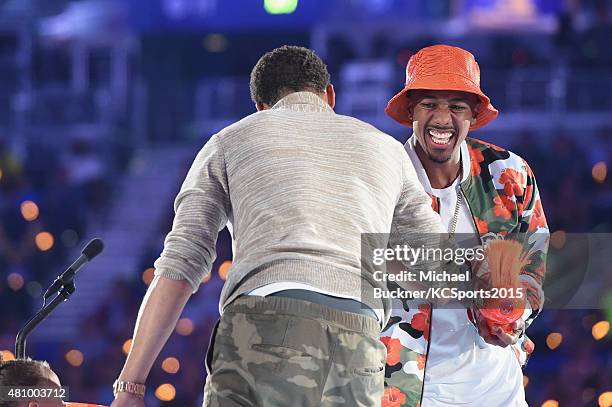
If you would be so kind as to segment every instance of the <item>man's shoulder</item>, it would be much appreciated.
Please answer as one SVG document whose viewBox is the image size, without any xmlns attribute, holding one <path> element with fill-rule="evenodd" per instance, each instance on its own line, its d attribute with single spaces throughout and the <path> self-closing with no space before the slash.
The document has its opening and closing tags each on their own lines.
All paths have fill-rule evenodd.
<svg viewBox="0 0 612 407">
<path fill-rule="evenodd" d="M 388 146 L 393 149 L 404 152 L 404 148 L 401 142 L 400 142 L 392 136 L 386 133 L 369 123 L 363 121 L 354 117 L 339 114 L 335 114 L 339 123 L 352 127 L 356 134 L 360 134 L 367 137 L 369 139 Z"/>
</svg>

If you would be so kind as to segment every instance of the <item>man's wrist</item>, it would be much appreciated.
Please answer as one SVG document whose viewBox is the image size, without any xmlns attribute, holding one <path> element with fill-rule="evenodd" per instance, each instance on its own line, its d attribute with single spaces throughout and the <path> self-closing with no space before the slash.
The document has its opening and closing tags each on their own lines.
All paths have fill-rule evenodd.
<svg viewBox="0 0 612 407">
<path fill-rule="evenodd" d="M 143 398 L 145 393 L 145 385 L 141 383 L 137 383 L 125 380 L 117 379 L 113 385 L 113 393 L 116 398 L 119 393 L 125 393 Z"/>
</svg>

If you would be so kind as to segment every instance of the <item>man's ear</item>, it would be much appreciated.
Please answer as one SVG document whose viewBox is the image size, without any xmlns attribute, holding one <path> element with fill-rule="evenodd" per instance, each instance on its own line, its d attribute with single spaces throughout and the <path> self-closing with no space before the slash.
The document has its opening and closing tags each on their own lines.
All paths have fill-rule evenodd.
<svg viewBox="0 0 612 407">
<path fill-rule="evenodd" d="M 480 101 L 479 103 L 476 104 L 472 110 L 473 111 L 473 115 L 470 121 L 472 125 L 475 124 L 477 116 L 479 112 L 481 105 Z"/>
<path fill-rule="evenodd" d="M 332 84 L 331 83 L 327 85 L 326 90 L 327 102 L 329 106 L 333 109 L 335 106 L 335 100 L 336 94 L 335 96 L 335 91 Z"/>
<path fill-rule="evenodd" d="M 39 403 L 36 401 L 30 401 L 27 406 L 28 407 L 39 407 Z"/>
<path fill-rule="evenodd" d="M 270 109 L 271 108 L 268 104 L 264 103 L 258 102 L 255 105 L 257 111 L 261 111 Z"/>
</svg>

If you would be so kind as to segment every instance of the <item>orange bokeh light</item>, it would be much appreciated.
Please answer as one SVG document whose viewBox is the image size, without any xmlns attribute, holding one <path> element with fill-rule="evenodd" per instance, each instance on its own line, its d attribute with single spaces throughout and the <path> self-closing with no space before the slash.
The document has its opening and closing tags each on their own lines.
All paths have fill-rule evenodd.
<svg viewBox="0 0 612 407">
<path fill-rule="evenodd" d="M 177 358 L 173 357 L 169 357 L 163 360 L 161 367 L 166 373 L 172 374 L 176 374 L 179 371 L 180 367 L 180 363 Z"/>
<path fill-rule="evenodd" d="M 28 221 L 33 221 L 37 219 L 39 215 L 39 209 L 37 205 L 37 204 L 32 201 L 25 201 L 21 203 L 20 207 L 21 213 L 24 219 Z"/>
<path fill-rule="evenodd" d="M 66 359 L 68 363 L 72 366 L 77 367 L 81 366 L 84 360 L 84 356 L 82 352 L 78 350 L 74 349 L 69 351 L 68 351 L 65 356 Z"/>
<path fill-rule="evenodd" d="M 188 318 L 181 318 L 177 323 L 176 327 L 175 329 L 178 334 L 182 336 L 188 336 L 192 334 L 194 329 L 194 324 L 192 320 Z"/>
<path fill-rule="evenodd" d="M 164 401 L 170 401 L 174 399 L 176 395 L 176 391 L 173 385 L 168 383 L 159 386 L 155 391 L 155 395 L 159 400 Z"/>
<path fill-rule="evenodd" d="M 220 266 L 218 272 L 219 276 L 222 280 L 226 280 L 227 276 L 228 273 L 233 262 L 229 260 L 225 260 Z"/>
<path fill-rule="evenodd" d="M 40 232 L 36 235 L 35 240 L 36 245 L 40 251 L 47 251 L 51 249 L 53 247 L 54 243 L 54 239 L 52 234 L 48 232 Z"/>
<path fill-rule="evenodd" d="M 546 339 L 546 343 L 548 347 L 552 350 L 557 349 L 555 348 L 559 347 L 562 342 L 563 338 L 562 334 L 555 332 L 549 334 Z"/>
</svg>

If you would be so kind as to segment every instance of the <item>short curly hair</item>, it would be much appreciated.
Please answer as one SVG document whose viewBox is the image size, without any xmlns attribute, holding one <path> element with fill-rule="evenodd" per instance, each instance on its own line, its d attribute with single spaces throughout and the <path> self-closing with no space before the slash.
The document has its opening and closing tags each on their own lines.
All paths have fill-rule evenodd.
<svg viewBox="0 0 612 407">
<path fill-rule="evenodd" d="M 259 60 L 251 72 L 250 81 L 250 91 L 253 102 L 266 104 L 272 106 L 288 93 L 302 91 L 311 91 L 323 93 L 330 82 L 330 77 L 327 67 L 319 57 L 311 50 L 303 47 L 293 46 L 282 46 L 267 53 Z"/>
</svg>

